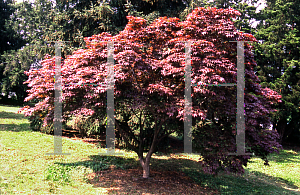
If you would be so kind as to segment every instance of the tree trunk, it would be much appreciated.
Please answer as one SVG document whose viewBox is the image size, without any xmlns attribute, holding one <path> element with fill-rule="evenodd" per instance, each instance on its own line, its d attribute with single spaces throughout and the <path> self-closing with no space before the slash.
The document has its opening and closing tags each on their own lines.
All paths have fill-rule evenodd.
<svg viewBox="0 0 300 195">
<path fill-rule="evenodd" d="M 143 156 L 143 152 L 142 148 L 138 153 L 139 159 L 143 169 L 143 178 L 149 178 L 150 172 L 150 163 L 151 157 L 154 151 L 154 149 L 157 145 L 156 140 L 156 134 L 154 137 L 154 140 L 151 145 L 150 149 L 147 154 L 145 158 Z"/>
<path fill-rule="evenodd" d="M 139 155 L 139 159 L 143 169 L 143 178 L 149 178 L 150 174 L 150 163 L 151 155 L 149 155 L 149 152 L 144 160 L 143 155 Z"/>
<path fill-rule="evenodd" d="M 284 137 L 284 133 L 286 128 L 287 123 L 287 119 L 285 118 L 281 118 L 278 122 L 276 126 L 277 131 L 280 136 L 280 141 L 281 145 Z"/>
<path fill-rule="evenodd" d="M 155 122 L 155 129 L 151 146 L 145 158 L 144 159 L 143 152 L 143 145 L 141 137 L 140 136 L 139 150 L 137 151 L 139 159 L 143 169 L 143 178 L 149 178 L 150 172 L 150 163 L 151 157 L 155 150 L 160 140 L 158 140 L 158 134 L 160 131 L 162 127 L 162 125 L 166 119 L 164 119 L 160 121 L 159 125 L 157 125 L 157 119 Z"/>
<path fill-rule="evenodd" d="M 143 178 L 149 178 L 150 174 L 150 160 L 149 162 L 145 162 L 143 166 Z"/>
<path fill-rule="evenodd" d="M 284 132 L 282 142 L 286 141 L 293 132 L 296 126 L 295 122 L 296 123 L 297 123 L 295 119 L 296 118 L 292 118 L 292 119 L 286 127 L 285 131 Z"/>
</svg>

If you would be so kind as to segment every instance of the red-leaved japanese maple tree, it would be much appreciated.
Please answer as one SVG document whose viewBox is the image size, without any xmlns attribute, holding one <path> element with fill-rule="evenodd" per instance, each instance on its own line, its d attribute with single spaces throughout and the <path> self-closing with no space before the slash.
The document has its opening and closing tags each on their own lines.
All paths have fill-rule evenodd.
<svg viewBox="0 0 300 195">
<path fill-rule="evenodd" d="M 161 17 L 147 27 L 145 19 L 131 16 L 126 17 L 129 21 L 124 30 L 115 36 L 105 33 L 85 38 L 87 48 L 77 50 L 70 56 L 62 60 L 63 106 L 63 113 L 65 118 L 69 115 L 84 115 L 106 120 L 106 90 L 105 85 L 107 74 L 107 41 L 114 41 L 114 61 L 116 124 L 116 128 L 129 147 L 137 153 L 143 169 L 143 177 L 148 179 L 150 171 L 150 159 L 158 143 L 165 137 L 174 132 L 182 133 L 183 129 L 182 125 L 172 126 L 176 123 L 181 125 L 184 118 L 185 62 L 185 41 L 192 41 L 191 47 L 192 85 L 192 111 L 195 149 L 199 149 L 204 159 L 202 163 L 206 172 L 215 173 L 219 168 L 240 173 L 244 171 L 242 165 L 246 165 L 250 156 L 229 156 L 228 152 L 236 152 L 235 136 L 236 132 L 236 87 L 214 87 L 194 84 L 205 83 L 215 84 L 220 83 L 237 83 L 237 43 L 228 41 L 257 41 L 252 35 L 239 32 L 235 28 L 231 19 L 241 14 L 234 9 L 197 8 L 181 23 L 178 18 Z M 252 69 L 257 65 L 251 52 L 252 47 L 249 43 L 245 43 L 245 99 L 246 143 L 248 150 L 264 157 L 268 154 L 279 150 L 281 146 L 277 143 L 277 132 L 268 128 L 270 121 L 268 114 L 273 111 L 271 104 L 276 101 L 280 101 L 280 96 L 270 89 L 263 89 L 256 83 L 260 82 Z M 41 101 L 33 107 L 24 107 L 25 115 L 42 117 L 45 125 L 53 122 L 55 57 L 46 56 L 42 63 L 43 67 L 38 70 L 31 70 L 26 73 L 30 76 L 27 82 L 31 88 L 26 101 L 37 99 Z M 151 143 L 146 143 L 146 138 L 150 135 L 145 133 L 147 118 L 152 121 L 152 125 L 146 127 L 152 131 Z M 149 146 L 147 156 L 143 155 L 145 144 Z M 129 123 L 135 117 L 134 122 Z"/>
</svg>

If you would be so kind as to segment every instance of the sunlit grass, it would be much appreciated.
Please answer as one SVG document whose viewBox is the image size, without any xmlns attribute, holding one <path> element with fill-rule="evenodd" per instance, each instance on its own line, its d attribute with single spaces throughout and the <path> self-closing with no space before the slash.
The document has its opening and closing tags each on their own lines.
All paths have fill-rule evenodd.
<svg viewBox="0 0 300 195">
<path fill-rule="evenodd" d="M 46 153 L 53 153 L 54 149 L 53 140 L 53 136 L 40 133 L 41 132 L 33 132 L 29 130 L 29 122 L 21 114 L 17 114 L 18 108 L 14 107 L 0 106 L 0 182 L 0 192 L 6 194 L 15 194 L 19 193 L 32 194 L 47 194 L 51 193 L 74 194 L 96 194 L 101 192 L 101 189 L 94 188 L 92 185 L 85 182 L 85 178 L 86 174 L 95 171 L 95 167 L 99 164 L 97 160 L 91 160 L 90 156 L 95 155 L 101 152 L 105 152 L 105 149 L 100 149 L 93 145 L 75 141 L 63 138 L 63 153 L 71 153 L 71 155 L 62 156 L 54 156 L 46 155 Z M 63 163 L 75 163 L 86 162 L 76 166 L 69 166 L 70 168 L 65 169 Z M 131 158 L 133 154 L 129 153 L 125 156 Z M 64 178 L 70 177 L 69 180 Z"/>
<path fill-rule="evenodd" d="M 87 181 L 87 175 L 91 173 L 109 168 L 113 166 L 116 169 L 140 168 L 137 156 L 134 152 L 122 150 L 116 152 L 122 152 L 125 156 L 98 156 L 106 150 L 99 148 L 95 145 L 65 138 L 62 139 L 62 147 L 63 153 L 71 153 L 71 155 L 45 155 L 54 152 L 53 136 L 31 131 L 27 119 L 20 114 L 17 114 L 18 108 L 16 107 L 0 106 L 0 194 L 108 194 L 108 188 L 94 186 Z M 258 158 L 253 158 L 246 169 L 246 173 L 242 176 L 222 174 L 216 177 L 205 174 L 201 171 L 198 161 L 200 157 L 199 155 L 184 155 L 172 154 L 168 155 L 154 154 L 151 163 L 151 169 L 160 170 L 181 171 L 203 186 L 218 190 L 222 194 L 300 194 L 300 154 L 291 150 L 284 150 L 279 154 L 274 154 L 269 157 L 270 166 L 264 166 L 263 161 Z"/>
<path fill-rule="evenodd" d="M 271 154 L 268 158 L 270 166 L 264 166 L 262 160 L 258 158 L 251 159 L 251 162 L 247 168 L 249 176 L 255 178 L 260 177 L 260 179 L 267 181 L 272 181 L 272 183 L 278 186 L 300 193 L 300 153 L 290 150 L 283 150 L 278 154 Z"/>
</svg>

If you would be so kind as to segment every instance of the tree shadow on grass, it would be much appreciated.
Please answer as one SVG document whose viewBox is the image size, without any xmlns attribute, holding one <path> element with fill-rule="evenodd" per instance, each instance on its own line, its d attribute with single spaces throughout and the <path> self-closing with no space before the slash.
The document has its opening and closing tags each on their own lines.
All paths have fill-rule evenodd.
<svg viewBox="0 0 300 195">
<path fill-rule="evenodd" d="M 170 169 L 182 171 L 188 176 L 203 187 L 207 186 L 208 187 L 217 190 L 222 194 L 286 194 L 299 194 L 300 191 L 296 192 L 299 188 L 295 185 L 287 180 L 277 177 L 268 176 L 262 173 L 260 173 L 259 177 L 255 176 L 249 178 L 243 175 L 229 174 L 221 173 L 217 176 L 206 174 L 201 170 L 201 166 L 196 162 L 192 160 L 185 159 L 181 159 L 173 158 L 172 160 L 164 161 L 166 160 L 156 159 L 153 163 L 157 164 L 156 166 L 160 167 L 160 170 L 170 170 Z M 265 177 L 268 179 L 264 181 Z M 286 187 L 291 189 L 285 189 Z"/>
<path fill-rule="evenodd" d="M 133 167 L 137 165 L 138 162 L 133 158 L 124 158 L 116 156 L 107 156 L 93 155 L 88 157 L 90 157 L 90 160 L 76 162 L 74 163 L 56 163 L 58 164 L 66 166 L 76 167 L 81 166 L 88 168 L 89 168 L 95 172 L 112 169 L 128 169 Z"/>
<path fill-rule="evenodd" d="M 0 131 L 11 131 L 15 132 L 28 131 L 33 131 L 30 128 L 29 124 L 25 123 L 21 123 L 23 124 L 0 124 Z"/>
<path fill-rule="evenodd" d="M 23 114 L 22 114 L 11 112 L 0 111 L 0 119 L 12 119 L 23 120 L 25 118 Z"/>
<path fill-rule="evenodd" d="M 298 187 L 284 179 L 276 177 L 268 176 L 262 173 L 245 176 L 240 176 L 232 174 L 228 175 L 222 173 L 216 176 L 205 174 L 201 169 L 199 163 L 193 160 L 167 156 L 169 159 L 158 159 L 163 156 L 156 156 L 151 159 L 150 175 L 150 179 L 142 179 L 142 169 L 138 161 L 134 158 L 128 158 L 113 156 L 96 156 L 90 156 L 91 160 L 73 163 L 59 163 L 64 166 L 83 166 L 92 169 L 94 172 L 86 176 L 87 182 L 91 183 L 95 187 L 100 187 L 105 188 L 112 193 L 124 193 L 135 194 L 148 193 L 161 194 L 165 193 L 170 194 L 267 194 L 299 194 Z"/>
<path fill-rule="evenodd" d="M 14 121 L 17 120 L 22 120 L 26 119 L 23 114 L 22 114 L 11 112 L 0 111 L 0 131 L 12 131 L 16 132 L 25 131 L 31 131 L 29 123 L 18 123 L 18 121 Z M 1 124 L 1 120 L 5 120 L 6 119 L 10 120 L 10 124 Z M 13 120 L 10 119 L 15 119 Z"/>
<path fill-rule="evenodd" d="M 280 177 L 276 177 L 268 175 L 258 171 L 251 171 L 250 175 L 247 177 L 251 179 L 251 183 L 255 184 L 257 191 L 260 192 L 264 190 L 270 194 L 300 194 L 300 190 L 298 186 L 297 186 L 292 182 L 288 180 L 284 179 Z"/>
<path fill-rule="evenodd" d="M 290 150 L 282 150 L 281 149 L 280 154 L 275 153 L 269 156 L 271 157 L 268 157 L 268 160 L 271 160 L 277 163 L 300 163 L 300 151 L 296 152 L 298 151 Z"/>
</svg>

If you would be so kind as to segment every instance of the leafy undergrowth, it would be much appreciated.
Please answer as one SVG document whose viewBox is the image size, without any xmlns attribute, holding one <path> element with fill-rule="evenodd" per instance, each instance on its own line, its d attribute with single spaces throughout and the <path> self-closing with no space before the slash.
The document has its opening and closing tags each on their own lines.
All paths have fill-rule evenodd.
<svg viewBox="0 0 300 195">
<path fill-rule="evenodd" d="M 274 154 L 268 158 L 271 166 L 264 166 L 262 161 L 257 158 L 253 158 L 246 169 L 246 173 L 242 176 L 221 174 L 217 176 L 208 175 L 203 173 L 197 161 L 200 156 L 194 155 L 164 154 L 158 153 L 153 156 L 151 167 L 151 178 L 147 180 L 141 179 L 142 171 L 135 153 L 123 150 L 117 150 L 125 155 L 113 156 L 98 155 L 106 151 L 98 147 L 100 145 L 86 143 L 79 139 L 62 138 L 63 146 L 62 151 L 72 155 L 45 155 L 54 151 L 53 136 L 29 130 L 29 123 L 21 114 L 17 114 L 18 107 L 0 106 L 0 194 L 300 194 L 300 153 L 293 150 L 284 150 L 279 154 Z"/>
</svg>

